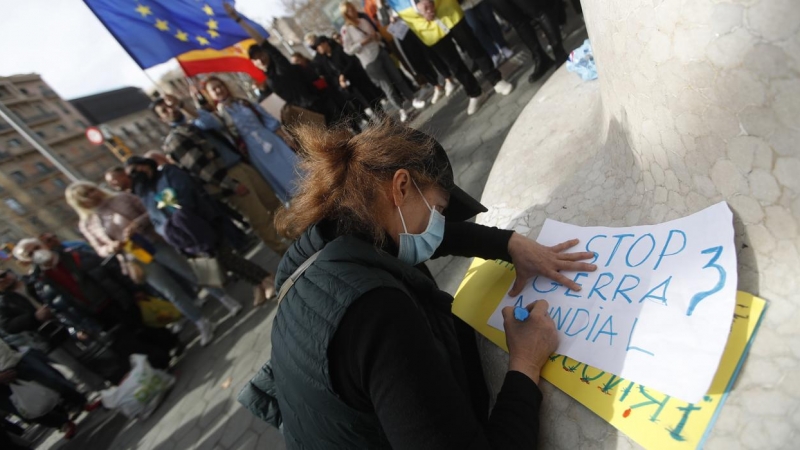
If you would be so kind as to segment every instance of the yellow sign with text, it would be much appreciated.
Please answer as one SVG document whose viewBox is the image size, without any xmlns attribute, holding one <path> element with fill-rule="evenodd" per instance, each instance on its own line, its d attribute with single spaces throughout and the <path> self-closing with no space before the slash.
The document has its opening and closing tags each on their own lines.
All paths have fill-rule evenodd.
<svg viewBox="0 0 800 450">
<path fill-rule="evenodd" d="M 753 336 L 757 329 L 766 305 L 764 300 L 739 290 L 730 334 L 720 364 L 709 391 L 701 403 L 695 404 L 685 402 L 560 355 L 552 355 L 543 370 L 542 377 L 585 406 L 647 449 L 696 449 L 702 446 L 741 367 Z M 452 310 L 455 314 L 497 345 L 507 351 L 505 334 L 487 324 L 488 319 L 506 293 L 515 277 L 514 266 L 506 262 L 475 259 L 457 292 Z"/>
</svg>

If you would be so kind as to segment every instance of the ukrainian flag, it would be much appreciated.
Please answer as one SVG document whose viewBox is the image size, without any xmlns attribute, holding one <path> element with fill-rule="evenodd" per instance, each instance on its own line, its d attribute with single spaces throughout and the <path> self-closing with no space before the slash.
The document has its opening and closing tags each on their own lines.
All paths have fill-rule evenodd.
<svg viewBox="0 0 800 450">
<path fill-rule="evenodd" d="M 408 24 L 410 29 L 428 46 L 432 46 L 446 36 L 450 29 L 451 29 L 463 19 L 464 13 L 457 0 L 434 0 L 436 8 L 436 16 L 440 21 L 428 21 L 419 14 L 416 9 L 413 0 L 389 0 L 389 6 Z"/>
<path fill-rule="evenodd" d="M 83 0 L 86 4 L 141 68 L 148 68 L 190 51 L 210 49 L 219 50 L 225 49 L 250 38 L 238 23 L 228 17 L 223 8 L 223 0 L 87 0 Z M 248 19 L 242 18 L 268 37 L 267 31 Z M 228 3 L 235 3 L 230 0 L 224 0 Z"/>
</svg>

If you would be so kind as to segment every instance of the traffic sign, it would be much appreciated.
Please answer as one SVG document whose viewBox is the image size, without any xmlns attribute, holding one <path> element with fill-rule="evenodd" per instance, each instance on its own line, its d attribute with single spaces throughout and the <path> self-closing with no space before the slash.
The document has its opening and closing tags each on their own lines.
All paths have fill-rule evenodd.
<svg viewBox="0 0 800 450">
<path fill-rule="evenodd" d="M 85 134 L 87 138 L 92 144 L 97 145 L 102 145 L 104 141 L 104 136 L 100 129 L 96 127 L 90 127 L 86 129 Z"/>
</svg>

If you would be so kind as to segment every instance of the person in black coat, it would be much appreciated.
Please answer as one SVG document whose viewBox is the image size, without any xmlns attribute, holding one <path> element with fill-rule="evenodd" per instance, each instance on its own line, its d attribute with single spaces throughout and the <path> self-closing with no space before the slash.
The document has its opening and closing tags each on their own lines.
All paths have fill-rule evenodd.
<svg viewBox="0 0 800 450">
<path fill-rule="evenodd" d="M 46 307 L 42 314 L 57 317 L 60 322 L 76 330 L 76 337 L 81 340 L 110 340 L 110 348 L 119 355 L 126 357 L 132 354 L 145 354 L 153 367 L 164 369 L 169 366 L 171 349 L 179 346 L 178 338 L 166 329 L 145 327 L 137 302 L 145 299 L 145 292 L 120 271 L 119 266 L 112 260 L 104 261 L 94 253 L 77 249 L 58 251 L 49 250 L 39 239 L 29 238 L 19 241 L 14 250 L 14 257 L 23 262 L 32 264 L 34 268 L 31 277 L 31 284 L 36 295 Z"/>
</svg>

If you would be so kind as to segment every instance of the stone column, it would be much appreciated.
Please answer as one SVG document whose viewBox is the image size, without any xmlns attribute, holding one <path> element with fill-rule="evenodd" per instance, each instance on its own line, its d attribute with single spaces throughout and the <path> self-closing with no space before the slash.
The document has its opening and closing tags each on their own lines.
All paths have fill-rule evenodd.
<svg viewBox="0 0 800 450">
<path fill-rule="evenodd" d="M 627 226 L 656 223 L 685 216 L 725 199 L 734 211 L 739 268 L 739 289 L 767 298 L 770 305 L 746 363 L 705 448 L 795 448 L 800 428 L 800 291 L 800 149 L 800 2 L 793 0 L 596 0 L 583 2 L 585 18 L 599 72 L 599 80 L 585 83 L 562 67 L 555 73 L 519 117 L 501 150 L 481 199 L 491 210 L 479 219 L 488 225 L 511 226 L 535 238 L 545 217 L 581 225 Z M 634 443 L 545 382 L 546 405 L 542 415 L 543 442 L 547 448 L 627 448 Z M 489 342 L 481 344 L 486 370 L 494 389 L 498 389 L 508 358 Z"/>
</svg>

